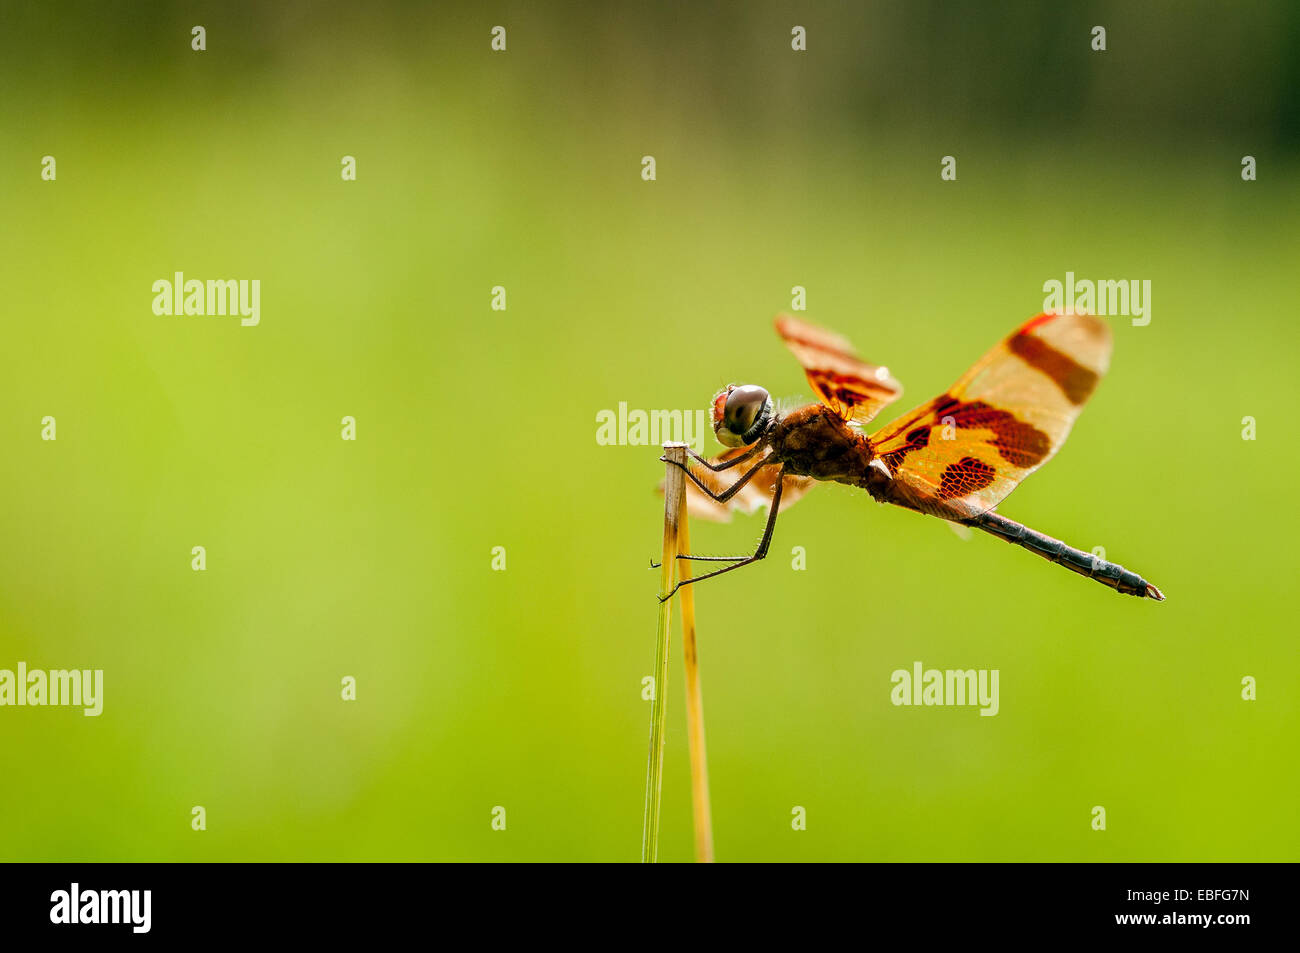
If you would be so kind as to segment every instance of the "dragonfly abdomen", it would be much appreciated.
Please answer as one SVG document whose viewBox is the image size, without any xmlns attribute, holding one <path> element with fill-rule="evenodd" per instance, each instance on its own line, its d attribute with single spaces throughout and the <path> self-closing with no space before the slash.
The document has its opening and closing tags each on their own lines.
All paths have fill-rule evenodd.
<svg viewBox="0 0 1300 953">
<path fill-rule="evenodd" d="M 1121 593 L 1163 601 L 1164 597 L 1158 588 L 1144 580 L 1140 575 L 1090 553 L 1085 552 L 993 512 L 989 512 L 966 523 L 1037 554 L 1076 573 L 1093 579 Z"/>
</svg>

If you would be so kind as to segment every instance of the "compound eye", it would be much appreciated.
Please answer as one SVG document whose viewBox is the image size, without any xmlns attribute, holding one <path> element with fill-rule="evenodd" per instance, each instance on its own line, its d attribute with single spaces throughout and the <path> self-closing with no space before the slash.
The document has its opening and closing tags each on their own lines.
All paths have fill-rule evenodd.
<svg viewBox="0 0 1300 953">
<path fill-rule="evenodd" d="M 753 427 L 769 398 L 768 392 L 764 388 L 754 385 L 742 385 L 733 389 L 726 399 L 723 417 L 723 423 L 726 429 L 739 436 L 744 435 Z"/>
</svg>

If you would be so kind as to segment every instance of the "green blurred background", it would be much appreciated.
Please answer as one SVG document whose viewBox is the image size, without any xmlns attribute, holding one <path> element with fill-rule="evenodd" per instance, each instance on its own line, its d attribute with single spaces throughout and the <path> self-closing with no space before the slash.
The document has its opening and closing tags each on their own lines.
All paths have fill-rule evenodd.
<svg viewBox="0 0 1300 953">
<path fill-rule="evenodd" d="M 598 410 L 703 407 L 720 384 L 755 380 L 782 396 L 809 390 L 769 323 L 806 286 L 809 318 L 843 332 L 908 388 L 881 420 L 939 393 L 992 343 L 1042 307 L 1042 282 L 1065 275 L 1153 281 L 1150 326 L 1116 318 L 1113 367 L 1059 457 L 1000 507 L 1009 516 L 1139 571 L 1169 595 L 1164 605 L 1124 598 L 983 535 L 964 543 L 943 525 L 836 486 L 819 489 L 781 519 L 768 561 L 700 587 L 697 597 L 717 851 L 720 860 L 1294 860 L 1300 857 L 1292 491 L 1300 202 L 1300 14 L 1294 4 L 803 4 L 666 5 L 626 12 L 593 5 L 4 4 L 0 28 L 0 260 L 5 338 L 0 393 L 0 667 L 103 668 L 105 710 L 0 708 L 0 857 L 12 860 L 633 860 L 639 856 L 657 580 L 645 567 L 661 540 L 658 448 L 597 445 Z M 1001 712 L 891 706 L 889 675 L 914 663 L 1001 670 Z M 180 269 L 193 278 L 260 278 L 262 321 L 153 315 L 151 283 Z M 679 633 L 674 628 L 661 860 L 692 855 Z M 692 527 L 698 553 L 749 550 L 762 527 L 758 516 Z M 1241 181 L 1241 156 L 1257 157 L 1258 182 Z M 807 27 L 808 52 L 790 51 L 793 25 Z M 958 181 L 940 182 L 943 155 L 957 157 Z M 341 156 L 357 157 L 358 181 L 340 180 Z M 507 26 L 507 52 L 488 49 L 495 24 Z M 1258 678 L 1258 701 L 1240 700 L 1242 676 Z M 340 440 L 342 416 L 357 417 L 357 442 Z M 57 442 L 39 439 L 44 415 L 58 418 Z M 1108 28 L 1106 53 L 1089 49 L 1095 24 Z M 490 309 L 492 286 L 507 287 L 508 311 Z M 207 808 L 207 831 L 190 830 L 191 806 Z M 190 50 L 192 25 L 206 26 L 207 51 Z M 357 678 L 358 700 L 340 701 L 342 676 Z M 657 157 L 657 182 L 639 177 L 644 154 Z M 194 545 L 207 547 L 207 572 L 189 568 Z M 1092 806 L 1107 808 L 1107 831 L 1090 829 Z M 57 181 L 39 178 L 45 154 L 57 157 Z M 792 806 L 807 808 L 807 831 L 791 830 Z M 806 548 L 807 571 L 791 570 L 791 547 Z M 493 806 L 507 808 L 507 830 L 490 829 Z"/>
</svg>

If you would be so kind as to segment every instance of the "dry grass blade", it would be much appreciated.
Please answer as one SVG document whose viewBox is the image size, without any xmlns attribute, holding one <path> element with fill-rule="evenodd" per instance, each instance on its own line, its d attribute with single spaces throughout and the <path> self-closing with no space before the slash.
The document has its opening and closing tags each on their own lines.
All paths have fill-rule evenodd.
<svg viewBox="0 0 1300 953">
<path fill-rule="evenodd" d="M 686 680 L 686 695 L 696 858 L 697 862 L 712 863 L 714 858 L 701 685 L 699 675 L 694 604 L 694 586 L 685 586 L 679 593 L 682 612 L 683 657 Z M 690 552 L 688 517 L 684 506 L 680 512 L 678 537 L 679 551 Z M 689 560 L 679 560 L 682 578 L 689 578 L 691 573 Z"/>
</svg>

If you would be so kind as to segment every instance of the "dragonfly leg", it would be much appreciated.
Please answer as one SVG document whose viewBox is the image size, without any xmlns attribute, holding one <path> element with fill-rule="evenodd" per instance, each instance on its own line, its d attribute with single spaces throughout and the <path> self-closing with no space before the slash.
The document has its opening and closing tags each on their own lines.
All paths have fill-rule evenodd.
<svg viewBox="0 0 1300 953">
<path fill-rule="evenodd" d="M 726 503 L 756 475 L 759 470 L 766 466 L 772 465 L 768 458 L 764 458 L 742 476 L 730 487 L 721 493 L 716 493 L 702 483 L 691 471 L 687 465 L 677 464 L 700 490 L 711 499 L 721 503 Z M 746 556 L 728 557 L 693 557 L 686 554 L 679 554 L 678 558 L 693 558 L 703 561 L 729 561 L 734 562 L 750 558 Z M 651 560 L 650 569 L 658 568 L 662 565 Z"/>
<path fill-rule="evenodd" d="M 770 457 L 765 457 L 757 463 L 722 493 L 717 493 L 705 486 L 691 470 L 687 464 L 677 464 L 700 490 L 711 499 L 720 503 L 726 503 L 748 483 L 757 473 L 760 469 L 773 463 Z"/>
<path fill-rule="evenodd" d="M 660 598 L 661 602 L 671 598 L 682 586 L 711 578 L 763 559 L 767 554 L 773 534 L 781 497 L 783 484 L 784 466 L 782 466 L 777 478 L 763 535 L 754 554 L 743 557 L 736 557 L 733 565 L 704 574 L 679 581 L 670 593 Z M 711 560 L 728 560 L 733 557 L 698 557 L 680 553 L 678 559 Z"/>
<path fill-rule="evenodd" d="M 705 457 L 687 447 L 687 453 L 692 459 L 713 472 L 721 472 L 734 467 L 751 458 L 763 448 L 764 444 L 761 440 L 744 453 L 719 464 L 715 464 Z M 662 455 L 659 459 L 664 462 L 672 462 Z"/>
</svg>

